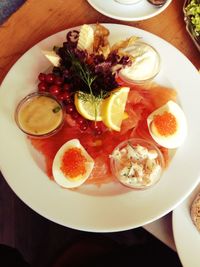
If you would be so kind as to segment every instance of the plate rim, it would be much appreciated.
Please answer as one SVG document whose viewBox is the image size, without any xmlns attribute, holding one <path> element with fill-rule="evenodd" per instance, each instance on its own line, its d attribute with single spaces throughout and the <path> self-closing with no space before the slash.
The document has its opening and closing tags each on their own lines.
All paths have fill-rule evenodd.
<svg viewBox="0 0 200 267">
<path fill-rule="evenodd" d="M 149 15 L 143 16 L 142 16 L 139 18 L 129 18 L 121 16 L 116 16 L 109 13 L 105 10 L 102 10 L 99 6 L 94 3 L 95 0 L 87 0 L 88 3 L 97 11 L 102 14 L 106 16 L 117 20 L 126 21 L 133 21 L 133 22 L 146 20 L 158 15 L 163 11 L 171 4 L 172 0 L 167 0 L 167 2 L 155 12 Z"/>
<path fill-rule="evenodd" d="M 187 209 L 188 214 L 190 217 L 190 214 L 189 207 L 194 199 L 198 192 L 200 192 L 200 182 L 199 182 L 192 192 L 191 192 L 177 208 L 173 210 L 172 215 L 172 227 L 174 239 L 178 254 L 180 259 L 183 266 L 189 266 L 184 264 L 186 264 L 185 254 L 187 248 L 187 255 L 189 250 L 193 257 L 194 261 L 196 267 L 199 266 L 199 261 L 200 257 L 199 255 L 199 259 L 195 260 L 195 255 L 197 255 L 193 252 L 194 254 L 191 253 L 194 249 L 191 249 L 191 244 L 188 239 L 186 241 L 186 238 L 181 238 L 181 241 L 178 236 L 180 235 L 180 231 L 177 230 L 181 228 L 179 226 L 178 228 L 179 214 L 181 211 L 182 213 L 184 209 Z M 193 231 L 195 231 L 196 235 L 200 238 L 200 233 L 198 231 L 192 221 L 191 217 L 188 218 L 190 219 L 189 223 L 192 228 L 193 226 Z M 200 244 L 200 240 L 199 238 L 199 246 Z M 186 225 L 188 222 L 185 221 Z M 185 216 L 185 220 L 187 220 L 186 218 Z M 183 249 L 183 245 L 184 243 L 184 247 Z"/>
</svg>

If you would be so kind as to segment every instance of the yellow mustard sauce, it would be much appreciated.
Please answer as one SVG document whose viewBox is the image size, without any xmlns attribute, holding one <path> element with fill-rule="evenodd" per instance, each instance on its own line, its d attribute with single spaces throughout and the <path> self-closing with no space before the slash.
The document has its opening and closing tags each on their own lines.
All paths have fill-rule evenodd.
<svg viewBox="0 0 200 267">
<path fill-rule="evenodd" d="M 35 96 L 23 103 L 18 113 L 18 122 L 22 130 L 29 134 L 40 135 L 47 134 L 53 131 L 62 123 L 63 115 L 61 106 L 59 105 L 57 101 L 47 96 Z"/>
</svg>

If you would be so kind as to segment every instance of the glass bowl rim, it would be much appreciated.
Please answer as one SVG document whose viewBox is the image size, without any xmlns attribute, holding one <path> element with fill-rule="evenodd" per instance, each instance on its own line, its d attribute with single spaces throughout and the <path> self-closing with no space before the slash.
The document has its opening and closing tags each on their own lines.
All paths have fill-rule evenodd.
<svg viewBox="0 0 200 267">
<path fill-rule="evenodd" d="M 150 188 L 159 182 L 163 173 L 165 164 L 164 161 L 164 157 L 161 151 L 156 144 L 152 141 L 140 138 L 130 138 L 119 143 L 113 150 L 111 154 L 110 161 L 110 166 L 111 172 L 116 179 L 123 185 L 134 190 L 146 190 L 149 188 Z M 146 147 L 144 144 L 148 145 L 153 149 L 157 151 L 158 155 L 158 160 L 161 167 L 161 172 L 157 180 L 150 185 L 148 186 L 132 186 L 122 182 L 116 173 L 116 169 L 115 165 L 116 161 L 112 156 L 113 152 L 122 147 L 129 143 L 127 142 L 134 142 L 134 145 L 142 145 L 143 143 L 144 147 Z M 148 149 L 148 146 L 147 147 Z"/>
<path fill-rule="evenodd" d="M 51 94 L 47 92 L 32 92 L 21 99 L 18 103 L 15 110 L 14 117 L 16 123 L 18 127 L 22 132 L 28 136 L 35 138 L 45 138 L 51 136 L 59 131 L 62 127 L 64 123 L 64 109 L 62 104 L 56 97 Z M 56 101 L 57 103 L 61 108 L 62 113 L 62 117 L 61 121 L 56 128 L 46 133 L 40 134 L 36 134 L 30 133 L 27 131 L 20 125 L 18 117 L 18 114 L 20 110 L 27 101 L 29 101 L 35 97 L 39 97 L 37 96 L 42 96 L 47 97 Z"/>
<path fill-rule="evenodd" d="M 161 67 L 162 61 L 161 63 L 161 58 L 160 54 L 156 48 L 150 44 L 144 41 L 138 40 L 133 45 L 129 47 L 124 50 L 128 51 L 132 49 L 130 48 L 132 47 L 136 44 L 143 44 L 150 47 L 156 54 L 158 59 L 158 68 L 154 75 L 146 79 L 136 80 L 137 79 L 133 80 L 135 79 L 124 78 L 122 74 L 120 74 L 121 69 L 118 73 L 119 78 L 125 82 L 128 82 L 130 84 L 143 84 L 153 80 L 159 73 L 161 71 Z"/>
</svg>

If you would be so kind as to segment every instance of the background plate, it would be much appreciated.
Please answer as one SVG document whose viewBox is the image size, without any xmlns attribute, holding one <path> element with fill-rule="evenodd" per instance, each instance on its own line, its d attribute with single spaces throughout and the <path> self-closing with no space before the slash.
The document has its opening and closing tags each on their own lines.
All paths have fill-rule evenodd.
<svg viewBox="0 0 200 267">
<path fill-rule="evenodd" d="M 153 17 L 159 14 L 166 9 L 171 2 L 173 0 L 167 0 L 165 4 L 161 7 L 156 7 L 147 2 L 146 0 L 135 4 L 129 5 L 123 5 L 114 1 L 115 0 L 105 0 L 107 1 L 99 0 L 87 0 L 90 5 L 99 12 L 109 17 L 120 20 L 127 21 L 138 21 L 148 19 Z"/>
<path fill-rule="evenodd" d="M 199 267 L 200 265 L 200 234 L 194 225 L 191 219 L 190 214 L 190 207 L 194 199 L 198 192 L 200 192 L 200 185 L 197 186 L 197 187 L 191 195 L 177 208 L 173 211 L 173 232 L 177 250 L 182 263 L 184 267 Z"/>
<path fill-rule="evenodd" d="M 188 121 L 188 136 L 184 144 L 178 150 L 170 166 L 164 174 L 160 182 L 153 187 L 145 191 L 134 191 L 126 188 L 119 184 L 109 184 L 101 187 L 89 186 L 84 185 L 75 191 L 62 189 L 54 182 L 49 180 L 44 171 L 44 165 L 40 155 L 33 150 L 24 134 L 18 129 L 14 121 L 14 111 L 19 100 L 26 95 L 36 89 L 37 77 L 39 73 L 49 68 L 49 62 L 42 54 L 41 49 L 51 49 L 55 45 L 61 44 L 65 39 L 66 31 L 55 34 L 37 44 L 23 55 L 10 70 L 3 82 L 0 91 L 0 165 L 3 175 L 14 192 L 31 208 L 48 219 L 69 227 L 82 230 L 100 232 L 108 232 L 125 230 L 141 226 L 159 218 L 172 210 L 190 194 L 199 181 L 200 167 L 199 163 L 200 153 L 200 144 L 199 140 L 200 132 L 199 116 L 200 112 L 199 102 L 200 96 L 200 75 L 187 58 L 171 45 L 162 39 L 148 32 L 132 27 L 113 24 L 106 24 L 110 31 L 110 37 L 111 43 L 135 35 L 143 37 L 143 40 L 154 46 L 161 55 L 162 69 L 157 78 L 157 82 L 176 88 L 182 105 Z"/>
</svg>

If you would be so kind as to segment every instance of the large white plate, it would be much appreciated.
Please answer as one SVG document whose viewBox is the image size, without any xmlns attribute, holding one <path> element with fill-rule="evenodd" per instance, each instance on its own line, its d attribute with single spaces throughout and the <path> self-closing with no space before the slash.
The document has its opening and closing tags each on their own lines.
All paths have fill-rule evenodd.
<svg viewBox="0 0 200 267">
<path fill-rule="evenodd" d="M 113 24 L 106 24 L 111 33 L 111 43 L 133 35 L 140 36 L 156 48 L 160 52 L 162 63 L 162 70 L 157 79 L 160 83 L 176 88 L 188 121 L 188 136 L 183 146 L 179 148 L 170 166 L 158 184 L 145 191 L 136 191 L 130 190 L 120 185 L 110 184 L 98 188 L 94 186 L 82 186 L 76 191 L 64 190 L 57 186 L 54 182 L 49 180 L 44 171 L 43 163 L 31 146 L 26 138 L 17 127 L 14 121 L 14 113 L 17 102 L 24 96 L 35 89 L 38 73 L 45 70 L 49 67 L 49 61 L 42 55 L 41 49 L 50 49 L 55 45 L 61 44 L 65 40 L 66 31 L 58 33 L 40 42 L 23 55 L 8 73 L 0 89 L 0 165 L 2 172 L 13 191 L 30 207 L 45 217 L 60 224 L 73 228 L 90 231 L 106 232 L 117 231 L 138 227 L 157 219 L 174 209 L 192 191 L 199 181 L 200 167 L 199 163 L 200 153 L 200 144 L 199 140 L 200 132 L 199 116 L 200 112 L 199 102 L 200 96 L 200 78 L 198 72 L 185 56 L 170 44 L 150 33 L 133 27 Z"/>
<path fill-rule="evenodd" d="M 114 0 L 105 0 L 107 1 L 99 0 L 87 0 L 90 5 L 99 12 L 109 17 L 120 20 L 127 21 L 136 21 L 145 20 L 153 17 L 159 14 L 166 9 L 171 2 L 173 0 L 167 0 L 165 4 L 161 7 L 157 7 L 151 4 L 146 0 L 139 2 L 135 4 L 123 5 L 119 3 Z"/>
<path fill-rule="evenodd" d="M 190 214 L 190 207 L 194 199 L 198 192 L 200 192 L 200 185 L 197 186 L 197 187 L 187 199 L 178 207 L 173 211 L 173 232 L 177 250 L 181 261 L 184 267 L 199 267 L 200 265 L 200 234 L 194 225 L 191 219 Z"/>
</svg>

